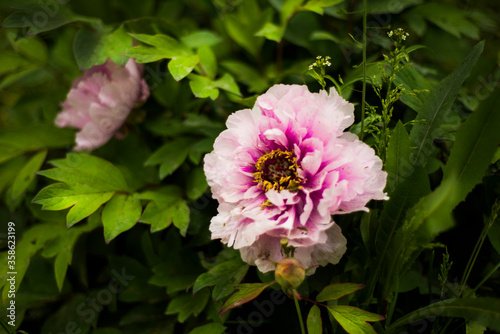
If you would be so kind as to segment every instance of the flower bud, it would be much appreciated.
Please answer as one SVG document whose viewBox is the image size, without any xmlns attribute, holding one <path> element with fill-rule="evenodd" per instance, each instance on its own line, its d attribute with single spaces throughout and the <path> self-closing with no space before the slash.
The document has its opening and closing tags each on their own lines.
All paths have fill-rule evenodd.
<svg viewBox="0 0 500 334">
<path fill-rule="evenodd" d="M 305 268 L 296 258 L 290 257 L 282 260 L 277 264 L 275 271 L 275 278 L 285 292 L 289 291 L 290 289 L 294 289 L 298 287 L 304 281 L 305 277 Z"/>
</svg>

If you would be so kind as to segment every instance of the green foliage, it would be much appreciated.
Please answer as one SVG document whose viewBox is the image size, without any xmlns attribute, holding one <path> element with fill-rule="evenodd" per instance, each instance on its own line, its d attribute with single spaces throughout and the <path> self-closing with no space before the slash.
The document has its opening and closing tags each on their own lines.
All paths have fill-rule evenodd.
<svg viewBox="0 0 500 334">
<path fill-rule="evenodd" d="M 472 298 L 450 299 L 432 304 L 412 312 L 391 325 L 386 333 L 397 333 L 396 329 L 405 324 L 427 318 L 438 314 L 445 317 L 457 317 L 469 320 L 474 320 L 480 324 L 496 331 L 500 330 L 500 325 L 498 321 L 500 306 L 500 300 L 494 298 L 485 297 L 481 298 Z"/>
<path fill-rule="evenodd" d="M 350 283 L 337 283 L 339 284 L 334 284 L 326 286 L 316 297 L 316 301 L 321 302 L 336 300 L 342 297 L 353 293 L 364 287 L 364 286 L 360 284 Z"/>
<path fill-rule="evenodd" d="M 376 332 L 371 325 L 366 322 L 380 321 L 384 319 L 382 316 L 359 309 L 354 307 L 341 305 L 332 305 L 327 307 L 327 308 L 330 313 L 335 319 L 344 329 L 348 333 L 354 334 L 355 333 L 364 333 L 362 334 L 376 333 Z"/>
<path fill-rule="evenodd" d="M 296 305 L 310 333 L 392 333 L 419 331 L 414 323 L 430 325 L 425 330 L 438 333 L 498 331 L 498 275 L 500 247 L 499 206 L 499 92 L 497 3 L 481 0 L 468 7 L 458 1 L 378 0 L 352 2 L 339 0 L 145 0 L 141 1 L 59 0 L 0 0 L 2 14 L 0 56 L 0 288 L 2 295 L 1 328 L 8 332 L 127 334 L 255 332 L 300 332 L 292 307 Z M 332 216 L 347 240 L 347 252 L 338 264 L 319 267 L 289 297 L 275 289 L 274 272 L 263 274 L 241 259 L 241 252 L 211 239 L 210 223 L 217 210 L 204 174 L 204 155 L 212 151 L 215 139 L 225 128 L 226 118 L 238 109 L 253 108 L 256 98 L 274 84 L 306 84 L 312 92 L 334 88 L 355 106 L 355 120 L 350 130 L 381 154 L 387 175 L 387 200 L 368 202 L 369 212 Z M 131 59 L 139 63 L 150 94 L 145 104 L 135 105 L 113 139 L 91 152 L 73 152 L 76 130 L 53 126 L 61 103 L 82 71 L 112 61 L 122 67 Z M 15 271 L 16 327 L 6 324 L 6 307 L 12 299 L 6 273 Z M 15 267 L 9 268 L 10 245 L 7 233 L 15 233 Z M 100 90 L 99 95 L 105 99 L 109 91 Z"/>
<path fill-rule="evenodd" d="M 417 122 L 410 133 L 410 138 L 413 145 L 418 147 L 413 153 L 412 160 L 416 165 L 425 165 L 432 148 L 432 141 L 442 135 L 440 127 L 444 119 L 451 108 L 453 102 L 460 88 L 465 80 L 470 74 L 473 67 L 483 50 L 484 46 L 484 41 L 477 44 L 463 61 L 460 66 L 453 71 L 454 72 L 441 81 L 429 94 L 416 119 Z"/>
<path fill-rule="evenodd" d="M 321 334 L 322 332 L 322 323 L 320 309 L 317 305 L 313 305 L 310 310 L 307 319 L 307 327 L 308 333 L 313 334 Z"/>
<path fill-rule="evenodd" d="M 237 291 L 226 300 L 219 312 L 219 314 L 225 313 L 231 309 L 251 301 L 256 298 L 268 287 L 276 283 L 275 280 L 267 283 L 250 283 L 240 284 L 236 286 Z"/>
</svg>

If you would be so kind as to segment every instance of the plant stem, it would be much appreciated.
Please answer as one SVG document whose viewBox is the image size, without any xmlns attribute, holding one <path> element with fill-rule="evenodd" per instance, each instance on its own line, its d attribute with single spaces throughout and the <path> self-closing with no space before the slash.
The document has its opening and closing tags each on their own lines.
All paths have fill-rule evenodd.
<svg viewBox="0 0 500 334">
<path fill-rule="evenodd" d="M 386 329 L 390 324 L 395 308 L 397 300 L 399 287 L 399 277 L 396 278 L 394 293 L 394 296 L 389 308 L 389 310 L 386 319 Z"/>
<path fill-rule="evenodd" d="M 295 293 L 295 290 L 292 291 L 292 292 L 296 309 L 297 311 L 298 316 L 302 334 L 306 334 L 303 319 L 301 313 L 301 312 L 297 297 Z"/>
<path fill-rule="evenodd" d="M 466 284 L 470 274 L 484 242 L 491 227 L 497 218 L 500 210 L 500 198 L 498 198 L 493 205 L 492 210 L 489 221 L 484 227 L 480 236 L 476 243 L 475 247 L 468 262 L 461 281 L 461 287 L 460 292 L 458 297 L 460 297 Z"/>
<path fill-rule="evenodd" d="M 473 290 L 468 293 L 465 297 L 469 297 L 471 295 L 489 279 L 489 277 L 493 275 L 500 267 L 500 262 L 481 280 L 481 281 Z"/>
<path fill-rule="evenodd" d="M 360 140 L 363 141 L 364 131 L 365 107 L 366 91 L 366 64 L 367 58 L 366 54 L 367 40 L 367 0 L 363 0 L 363 61 L 362 65 L 363 73 L 362 99 L 361 112 L 361 123 Z"/>
</svg>

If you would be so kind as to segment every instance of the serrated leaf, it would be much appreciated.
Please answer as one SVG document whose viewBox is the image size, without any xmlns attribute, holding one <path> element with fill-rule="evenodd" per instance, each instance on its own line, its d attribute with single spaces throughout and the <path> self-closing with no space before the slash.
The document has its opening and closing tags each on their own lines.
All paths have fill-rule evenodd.
<svg viewBox="0 0 500 334">
<path fill-rule="evenodd" d="M 84 187 L 102 191 L 123 191 L 128 192 L 130 190 L 123 175 L 120 170 L 110 162 L 94 156 L 82 153 L 69 153 L 65 159 L 59 159 L 50 161 L 56 168 L 40 171 L 38 174 L 55 180 L 64 182 L 71 185 L 77 185 Z"/>
<path fill-rule="evenodd" d="M 434 303 L 407 314 L 393 323 L 387 330 L 387 334 L 398 333 L 400 327 L 419 320 L 429 318 L 434 318 L 437 316 L 462 318 L 470 321 L 474 321 L 495 331 L 500 331 L 500 298 L 480 297 L 478 298 L 470 298 L 450 299 Z"/>
<path fill-rule="evenodd" d="M 199 55 L 191 55 L 187 56 L 175 57 L 168 63 L 168 68 L 173 78 L 177 81 L 179 81 L 191 73 L 198 63 L 199 63 L 200 59 Z"/>
<path fill-rule="evenodd" d="M 346 332 L 352 334 L 376 334 L 376 332 L 371 325 L 366 322 L 382 321 L 384 317 L 380 315 L 365 311 L 361 309 L 355 307 L 343 305 L 330 305 L 326 307 L 338 323 L 343 327 Z"/>
<path fill-rule="evenodd" d="M 207 272 L 200 275 L 195 282 L 193 289 L 194 293 L 206 287 L 215 286 L 212 296 L 215 301 L 222 299 L 232 293 L 236 284 L 239 284 L 245 275 L 248 269 L 248 265 L 244 263 L 238 258 L 234 258 L 234 259 L 220 263 L 213 267 Z"/>
<path fill-rule="evenodd" d="M 307 319 L 307 328 L 308 334 L 321 334 L 322 332 L 322 325 L 321 312 L 318 306 L 317 305 L 313 305 L 310 310 Z"/>
<path fill-rule="evenodd" d="M 38 171 L 45 160 L 48 151 L 41 151 L 32 157 L 26 164 L 19 172 L 15 178 L 12 185 L 11 196 L 11 200 L 14 201 L 18 199 L 26 190 L 35 178 L 35 173 Z"/>
<path fill-rule="evenodd" d="M 250 301 L 254 299 L 260 295 L 266 288 L 276 283 L 275 280 L 267 283 L 246 283 L 237 285 L 235 289 L 239 290 L 229 297 L 224 304 L 219 312 L 221 314 L 226 312 L 231 309 L 241 305 Z"/>
<path fill-rule="evenodd" d="M 387 187 L 391 192 L 395 190 L 396 186 L 412 174 L 415 168 L 410 162 L 409 160 L 411 152 L 410 139 L 408 134 L 404 126 L 401 121 L 399 121 L 391 134 L 387 149 L 387 154 L 384 169 L 388 174 Z"/>
<path fill-rule="evenodd" d="M 128 230 L 134 226 L 140 218 L 142 210 L 141 202 L 132 195 L 116 194 L 113 197 L 105 206 L 102 213 L 102 221 L 104 229 L 104 235 L 106 243 L 108 243 L 121 233 Z"/>
<path fill-rule="evenodd" d="M 193 295 L 189 294 L 184 294 L 174 297 L 170 302 L 165 313 L 165 314 L 169 315 L 174 314 L 178 314 L 178 322 L 183 323 L 187 318 L 192 315 L 196 316 L 200 314 L 203 310 L 208 302 L 210 294 L 207 290 L 203 290 L 198 293 Z"/>
<path fill-rule="evenodd" d="M 71 264 L 73 256 L 73 250 L 76 243 L 82 235 L 96 229 L 100 224 L 100 220 L 96 219 L 90 219 L 89 217 L 87 224 L 83 224 L 79 226 L 75 226 L 69 229 L 61 229 L 61 233 L 56 235 L 57 237 L 45 246 L 42 253 L 42 256 L 50 258 L 55 256 L 54 267 L 54 271 L 58 289 L 61 291 L 64 283 L 68 266 Z"/>
<path fill-rule="evenodd" d="M 458 197 L 459 202 L 463 201 L 476 184 L 480 183 L 500 142 L 500 131 L 498 131 L 500 124 L 500 114 L 496 109 L 500 101 L 500 90 L 496 89 L 489 98 L 481 103 L 478 109 L 469 116 L 459 129 L 456 135 L 456 140 L 451 150 L 449 158 L 443 170 L 443 180 L 447 180 L 451 177 L 456 177 Z"/>
<path fill-rule="evenodd" d="M 145 163 L 145 166 L 151 166 L 160 164 L 160 178 L 162 179 L 167 176 L 171 174 L 184 162 L 188 155 L 191 145 L 195 142 L 195 138 L 190 138 L 180 137 L 182 138 L 177 138 L 172 141 L 165 144 L 152 154 L 149 158 Z"/>
<path fill-rule="evenodd" d="M 448 76 L 444 79 L 435 87 L 432 90 L 425 101 L 421 111 L 416 118 L 417 123 L 414 126 L 410 134 L 412 145 L 418 146 L 412 157 L 413 163 L 417 165 L 424 165 L 428 159 L 433 147 L 433 140 L 439 137 L 443 133 L 439 129 L 442 123 L 451 107 L 460 88 L 465 80 L 469 75 L 474 65 L 477 61 L 484 48 L 484 40 L 476 45 L 459 66 Z"/>
<path fill-rule="evenodd" d="M 212 323 L 197 327 L 190 331 L 189 334 L 220 334 L 224 333 L 227 327 L 219 323 Z"/>
<path fill-rule="evenodd" d="M 182 198 L 182 193 L 179 187 L 169 186 L 156 191 L 149 191 L 138 195 L 137 198 L 142 199 L 147 199 L 152 200 L 147 206 L 139 220 L 141 222 L 146 223 L 151 225 L 151 232 L 156 232 L 166 228 L 173 222 L 181 231 L 181 235 L 185 235 L 189 221 L 189 209 L 186 203 Z"/>
<path fill-rule="evenodd" d="M 422 251 L 436 236 L 452 227 L 454 223 L 452 215 L 452 211 L 457 204 L 457 185 L 454 179 L 450 178 L 444 182 L 431 193 L 423 197 L 411 208 L 406 213 L 406 220 L 394 237 L 394 242 L 389 247 L 388 254 L 398 254 L 398 256 L 391 256 L 388 265 L 388 271 L 384 279 L 387 282 L 383 294 L 386 298 L 390 293 L 391 286 L 394 275 L 400 275 L 408 270 Z"/>
<path fill-rule="evenodd" d="M 92 30 L 81 29 L 76 33 L 73 45 L 73 49 L 77 63 L 80 69 L 87 69 L 93 66 L 104 64 L 109 58 L 115 63 L 121 66 L 125 65 L 129 58 L 124 56 L 124 52 L 132 46 L 132 37 L 127 34 L 123 26 L 119 26 L 116 30 L 112 31 L 108 29 L 98 30 Z"/>
<path fill-rule="evenodd" d="M 336 300 L 342 297 L 353 293 L 363 288 L 365 286 L 361 284 L 351 283 L 337 283 L 329 285 L 322 289 L 320 293 L 316 296 L 316 301 L 321 302 Z"/>
<path fill-rule="evenodd" d="M 55 183 L 44 188 L 36 195 L 32 202 L 37 204 L 41 204 L 44 210 L 50 210 L 54 211 L 66 209 L 71 207 L 66 218 L 68 228 L 87 217 L 97 210 L 100 206 L 110 200 L 114 193 L 115 192 L 105 192 L 79 185 L 69 185 L 61 183 Z"/>
<path fill-rule="evenodd" d="M 391 248 L 395 247 L 395 237 L 400 230 L 406 216 L 407 211 L 411 208 L 424 196 L 430 193 L 430 185 L 427 173 L 422 167 L 417 167 L 412 175 L 397 186 L 396 190 L 392 193 L 389 201 L 385 204 L 380 216 L 377 230 L 375 238 L 375 246 L 376 258 L 372 263 L 373 271 L 370 278 L 369 293 L 371 294 L 374 290 L 376 281 L 379 277 L 383 277 L 385 283 L 390 287 L 392 283 L 391 278 L 391 268 L 389 264 L 398 261 L 396 257 L 392 256 Z M 386 275 L 379 276 L 382 272 L 386 272 Z M 403 242 L 401 239 L 396 242 Z"/>
</svg>

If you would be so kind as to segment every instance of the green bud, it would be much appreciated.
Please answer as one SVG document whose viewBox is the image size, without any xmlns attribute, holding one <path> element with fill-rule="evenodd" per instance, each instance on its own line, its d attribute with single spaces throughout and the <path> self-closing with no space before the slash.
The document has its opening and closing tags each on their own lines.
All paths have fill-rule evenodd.
<svg viewBox="0 0 500 334">
<path fill-rule="evenodd" d="M 294 289 L 298 287 L 304 281 L 305 277 L 305 268 L 296 258 L 290 257 L 282 260 L 277 264 L 275 271 L 275 278 L 285 292 L 289 291 L 290 289 Z"/>
</svg>

